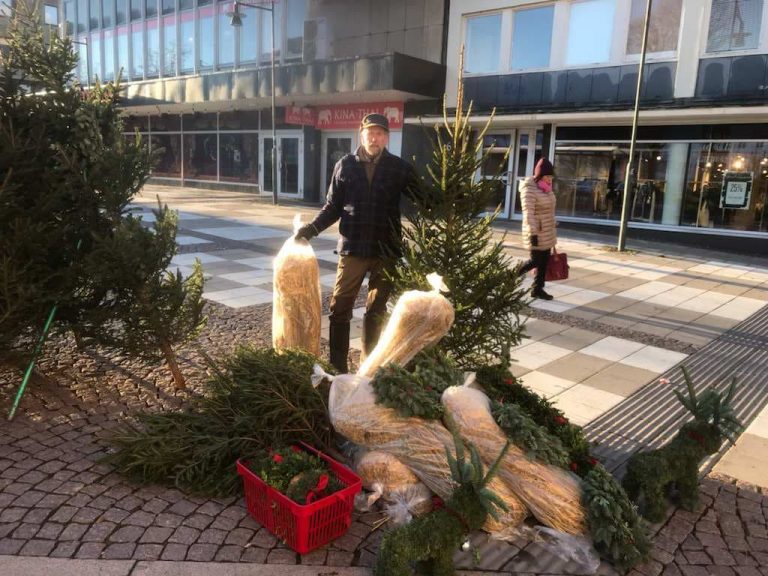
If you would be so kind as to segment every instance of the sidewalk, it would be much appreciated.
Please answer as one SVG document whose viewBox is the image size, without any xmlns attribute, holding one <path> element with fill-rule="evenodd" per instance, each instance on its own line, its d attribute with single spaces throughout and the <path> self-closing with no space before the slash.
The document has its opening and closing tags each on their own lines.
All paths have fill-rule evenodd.
<svg viewBox="0 0 768 576">
<path fill-rule="evenodd" d="M 72 342 L 63 341 L 41 361 L 41 372 L 55 377 L 32 382 L 17 420 L 0 428 L 0 575 L 73 574 L 136 575 L 177 574 L 229 576 L 269 574 L 368 575 L 382 531 L 372 531 L 373 517 L 356 514 L 349 534 L 327 547 L 299 558 L 247 516 L 241 500 L 196 498 L 172 489 L 134 485 L 97 462 L 104 449 L 99 435 L 127 413 L 150 406 L 168 409 L 183 406 L 187 395 L 172 390 L 164 367 L 141 365 L 121 357 L 79 353 Z M 528 385 L 551 398 L 575 422 L 589 427 L 635 394 L 651 389 L 661 375 L 725 333 L 768 303 L 768 269 L 730 255 L 690 255 L 688 251 L 644 244 L 640 254 L 615 254 L 595 243 L 565 236 L 559 246 L 571 259 L 571 279 L 546 287 L 557 297 L 551 302 L 534 301 L 527 324 L 528 337 L 513 353 L 516 374 Z M 308 218 L 317 208 L 272 205 L 254 201 L 251 195 L 148 186 L 136 205 L 148 222 L 158 194 L 180 212 L 179 253 L 172 263 L 184 272 L 199 257 L 209 278 L 204 296 L 212 302 L 205 342 L 224 351 L 239 342 L 269 343 L 272 259 L 290 233 L 292 217 L 298 210 Z M 730 477 L 709 476 L 701 485 L 701 506 L 693 513 L 678 511 L 654 529 L 658 534 L 652 562 L 641 568 L 643 576 L 706 576 L 768 576 L 768 499 L 756 487 L 768 488 L 768 415 L 764 409 L 714 471 Z M 456 555 L 460 567 L 497 573 L 572 574 L 579 571 L 525 540 L 503 545 L 477 537 L 478 565 L 471 551 Z M 335 230 L 329 230 L 312 242 L 320 261 L 324 296 L 330 292 L 336 271 Z M 205 374 L 193 349 L 183 359 L 193 388 Z M 0 397 L 5 402 L 17 383 L 17 375 L 0 372 Z M 525 257 L 514 232 L 505 238 L 510 256 Z M 353 337 L 359 334 L 361 309 L 357 309 Z"/>
</svg>

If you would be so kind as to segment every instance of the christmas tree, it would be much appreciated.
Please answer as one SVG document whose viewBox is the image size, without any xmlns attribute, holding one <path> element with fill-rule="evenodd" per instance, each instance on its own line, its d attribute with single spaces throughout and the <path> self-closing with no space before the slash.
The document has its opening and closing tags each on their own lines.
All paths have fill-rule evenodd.
<svg viewBox="0 0 768 576">
<path fill-rule="evenodd" d="M 503 239 L 494 238 L 492 226 L 499 213 L 499 209 L 488 215 L 487 209 L 495 189 L 499 186 L 500 173 L 488 178 L 476 178 L 487 159 L 488 153 L 483 153 L 483 137 L 491 125 L 492 118 L 478 134 L 473 134 L 469 121 L 471 106 L 464 113 L 462 81 L 460 77 L 456 111 L 451 122 L 445 105 L 442 125 L 435 126 L 435 144 L 433 156 L 419 194 L 414 194 L 415 209 L 408 214 L 403 233 L 404 239 L 403 255 L 391 275 L 397 293 L 416 288 L 427 289 L 426 276 L 433 271 L 440 274 L 449 291 L 446 295 L 455 307 L 455 321 L 449 333 L 439 344 L 462 368 L 472 368 L 494 359 L 508 359 L 510 348 L 520 341 L 522 329 L 518 318 L 524 303 L 524 292 L 521 287 L 522 278 L 503 249 Z"/>
</svg>

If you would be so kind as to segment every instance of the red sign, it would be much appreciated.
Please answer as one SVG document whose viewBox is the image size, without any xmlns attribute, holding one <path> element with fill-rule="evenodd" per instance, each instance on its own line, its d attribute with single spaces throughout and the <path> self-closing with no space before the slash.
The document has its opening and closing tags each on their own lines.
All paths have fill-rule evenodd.
<svg viewBox="0 0 768 576">
<path fill-rule="evenodd" d="M 316 117 L 315 112 L 312 108 L 293 106 L 285 106 L 285 123 L 288 124 L 307 125 L 314 126 L 316 122 Z"/>
<path fill-rule="evenodd" d="M 388 119 L 390 129 L 401 129 L 403 125 L 403 102 L 385 102 L 383 103 L 365 103 L 345 105 L 338 105 L 319 107 L 315 108 L 316 116 L 316 129 L 335 129 L 358 130 L 364 116 L 371 113 L 378 113 L 383 115 Z"/>
</svg>

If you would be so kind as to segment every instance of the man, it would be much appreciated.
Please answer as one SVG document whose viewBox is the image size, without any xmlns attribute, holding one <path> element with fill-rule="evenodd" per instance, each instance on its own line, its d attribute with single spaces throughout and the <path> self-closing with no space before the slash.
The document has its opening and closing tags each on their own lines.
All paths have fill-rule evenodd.
<svg viewBox="0 0 768 576">
<path fill-rule="evenodd" d="M 400 202 L 402 193 L 411 195 L 416 185 L 416 174 L 411 165 L 388 152 L 389 126 L 387 118 L 380 114 L 369 114 L 363 118 L 360 128 L 361 146 L 352 154 L 347 154 L 336 163 L 328 191 L 326 203 L 312 223 L 303 226 L 296 234 L 296 238 L 309 240 L 339 220 L 338 265 L 335 285 L 330 304 L 330 363 L 341 373 L 346 373 L 349 344 L 350 323 L 353 307 L 364 278 L 369 273 L 368 292 L 363 328 L 363 350 L 366 355 L 372 351 L 378 340 L 391 288 L 385 280 L 384 271 L 391 259 L 399 255 L 401 239 Z"/>
</svg>

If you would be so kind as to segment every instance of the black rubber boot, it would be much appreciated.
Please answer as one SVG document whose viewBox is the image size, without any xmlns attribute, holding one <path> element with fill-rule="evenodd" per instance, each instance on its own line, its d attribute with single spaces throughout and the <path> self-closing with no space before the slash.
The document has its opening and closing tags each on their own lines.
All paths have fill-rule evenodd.
<svg viewBox="0 0 768 576">
<path fill-rule="evenodd" d="M 376 315 L 365 313 L 363 321 L 363 331 L 362 338 L 363 352 L 365 357 L 369 356 L 378 342 L 384 322 L 380 315 Z"/>
<path fill-rule="evenodd" d="M 531 292 L 531 297 L 546 300 L 553 300 L 553 296 L 547 293 L 541 288 L 534 288 Z"/>
<path fill-rule="evenodd" d="M 329 328 L 330 362 L 340 374 L 344 374 L 348 373 L 347 360 L 349 347 L 350 323 L 337 323 L 331 322 Z"/>
</svg>

